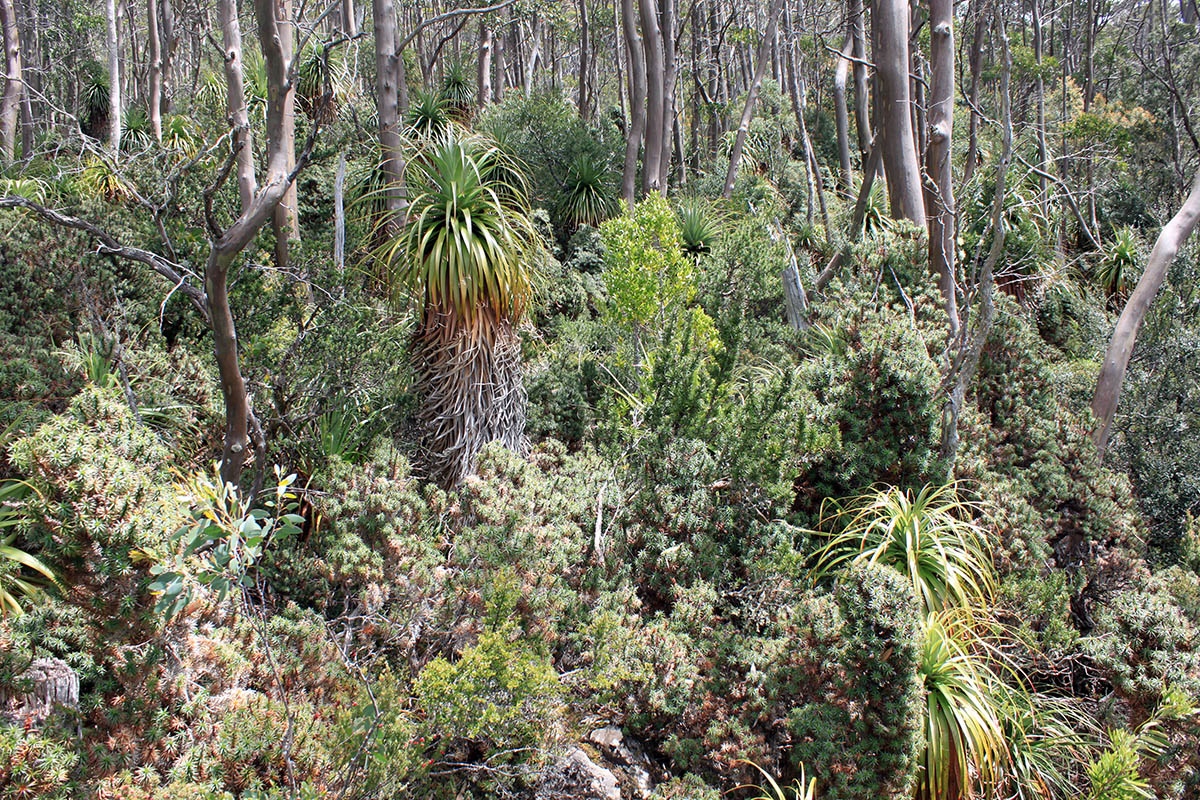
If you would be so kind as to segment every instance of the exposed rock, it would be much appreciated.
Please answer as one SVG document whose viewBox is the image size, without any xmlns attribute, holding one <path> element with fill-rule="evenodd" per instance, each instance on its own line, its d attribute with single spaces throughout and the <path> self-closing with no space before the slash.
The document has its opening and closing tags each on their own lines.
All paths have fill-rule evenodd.
<svg viewBox="0 0 1200 800">
<path fill-rule="evenodd" d="M 613 773 L 592 761 L 582 749 L 575 747 L 556 762 L 544 775 L 536 791 L 536 800 L 623 800 L 616 778 Z"/>
<path fill-rule="evenodd" d="M 593 730 L 589 735 L 588 740 L 599 746 L 604 755 L 616 764 L 616 773 L 622 786 L 632 798 L 647 798 L 652 794 L 655 783 L 654 777 L 655 769 L 641 744 L 635 740 L 625 737 L 620 728 L 613 726 Z"/>
<path fill-rule="evenodd" d="M 17 686 L 28 685 L 28 692 L 23 694 L 3 694 L 0 698 L 0 716 L 12 724 L 33 726 L 41 724 L 49 717 L 56 707 L 78 708 L 80 687 L 78 675 L 65 661 L 55 658 L 41 658 L 33 661 L 17 680 Z"/>
</svg>

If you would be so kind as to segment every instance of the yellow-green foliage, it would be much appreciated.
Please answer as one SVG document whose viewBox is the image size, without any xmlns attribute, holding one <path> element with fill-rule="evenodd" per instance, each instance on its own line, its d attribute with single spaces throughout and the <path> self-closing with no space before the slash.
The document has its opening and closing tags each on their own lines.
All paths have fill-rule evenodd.
<svg viewBox="0 0 1200 800">
<path fill-rule="evenodd" d="M 665 199 L 656 194 L 636 205 L 629 213 L 605 222 L 601 227 L 602 239 L 606 249 L 604 277 L 609 297 L 609 312 L 617 321 L 634 326 L 647 326 L 660 319 L 668 308 L 688 305 L 696 294 L 695 267 L 685 256 L 678 221 Z"/>
<path fill-rule="evenodd" d="M 441 656 L 429 663 L 416 679 L 415 692 L 429 732 L 450 739 L 477 740 L 501 749 L 536 745 L 552 727 L 552 716 L 558 706 L 559 687 L 556 673 L 547 656 L 516 636 L 516 626 L 507 623 L 485 632 L 452 663 Z"/>
</svg>

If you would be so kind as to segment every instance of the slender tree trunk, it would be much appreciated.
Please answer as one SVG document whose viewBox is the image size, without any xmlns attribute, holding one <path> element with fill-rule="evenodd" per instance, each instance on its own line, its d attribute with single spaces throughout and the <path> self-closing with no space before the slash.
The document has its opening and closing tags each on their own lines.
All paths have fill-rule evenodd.
<svg viewBox="0 0 1200 800">
<path fill-rule="evenodd" d="M 865 165 L 872 143 L 872 127 L 869 117 L 869 93 L 866 60 L 867 49 L 866 44 L 866 23 L 862 0 L 850 0 L 850 20 L 853 43 L 853 56 L 855 60 L 853 66 L 855 93 L 855 117 L 860 157 Z"/>
<path fill-rule="evenodd" d="M 955 262 L 956 235 L 955 226 L 955 202 L 951 156 L 953 139 L 955 52 L 953 29 L 953 0 L 930 0 L 931 54 L 931 77 L 929 113 L 929 139 L 926 168 L 929 179 L 925 208 L 929 225 L 928 255 L 930 268 L 938 278 L 948 322 L 951 342 L 958 336 L 959 323 Z"/>
<path fill-rule="evenodd" d="M 722 197 L 727 199 L 731 197 L 744 147 L 745 140 L 753 115 L 755 105 L 768 59 L 770 45 L 773 40 L 783 0 L 773 0 L 769 13 L 768 24 L 758 47 L 755 66 L 730 160 Z"/>
<path fill-rule="evenodd" d="M 237 167 L 236 174 L 242 212 L 248 210 L 257 188 L 254 161 L 252 130 L 250 126 L 244 87 L 242 43 L 236 4 L 235 0 L 222 0 L 218 5 L 218 13 L 223 35 L 223 55 L 226 86 L 228 120 L 233 130 L 234 146 L 238 148 L 236 159 Z"/>
<path fill-rule="evenodd" d="M 160 101 L 162 82 L 162 70 L 157 0 L 147 0 L 147 18 L 149 74 L 149 86 L 147 102 L 152 130 L 156 142 L 162 143 L 162 113 Z"/>
<path fill-rule="evenodd" d="M 979 95 L 979 85 L 984 37 L 987 25 L 986 16 L 990 8 L 990 0 L 977 0 L 973 21 L 974 27 L 971 47 L 968 58 L 970 84 L 968 94 L 970 102 L 967 155 L 963 175 L 963 184 L 969 184 L 975 173 L 979 150 L 978 145 L 978 130 L 980 119 L 978 111 Z"/>
<path fill-rule="evenodd" d="M 1002 16 L 996 19 L 1001 48 L 1001 77 L 1000 81 L 1002 141 L 1002 152 L 997 166 L 995 190 L 993 195 L 990 222 L 992 234 L 991 246 L 983 263 L 976 292 L 979 300 L 979 318 L 969 339 L 965 328 L 961 328 L 956 338 L 957 350 L 945 383 L 951 387 L 943 410 L 940 453 L 946 468 L 948 480 L 953 480 L 959 443 L 958 425 L 967 390 L 973 380 L 994 319 L 994 270 L 1004 252 L 1006 233 L 1003 220 L 1007 175 L 1012 156 L 1011 63 L 1007 34 Z"/>
<path fill-rule="evenodd" d="M 925 228 L 925 216 L 919 165 L 913 129 L 909 88 L 909 9 L 906 0 L 878 0 L 872 18 L 877 84 L 877 101 L 876 115 L 883 146 L 882 153 L 883 165 L 888 187 L 890 211 L 893 218 L 906 220 Z"/>
<path fill-rule="evenodd" d="M 346 36 L 351 37 L 357 36 L 358 32 L 357 27 L 356 12 L 354 0 L 341 0 L 343 25 L 343 31 Z"/>
<path fill-rule="evenodd" d="M 673 150 L 676 113 L 675 106 L 678 63 L 676 48 L 676 11 L 675 0 L 660 0 L 661 33 L 663 46 L 664 76 L 663 83 L 664 88 L 663 107 L 664 111 L 662 143 L 659 170 L 659 190 L 665 195 L 667 191 Z"/>
<path fill-rule="evenodd" d="M 665 127 L 665 102 L 663 40 L 658 20 L 658 15 L 653 0 L 638 0 L 645 64 L 647 87 L 645 138 L 642 177 L 642 194 L 647 195 L 653 191 L 661 191 L 660 179 Z"/>
<path fill-rule="evenodd" d="M 1042 173 L 1038 175 L 1039 193 L 1039 203 L 1043 216 L 1048 216 L 1047 174 L 1050 170 L 1046 134 L 1046 115 L 1044 79 L 1042 74 L 1043 54 L 1043 35 L 1041 15 L 1041 0 L 1031 0 L 1034 57 L 1037 70 L 1035 81 L 1035 88 L 1037 111 L 1038 166 Z"/>
<path fill-rule="evenodd" d="M 485 20 L 480 20 L 480 37 L 477 72 L 478 101 L 481 110 L 492 102 L 492 81 L 491 77 L 492 67 L 493 33 Z"/>
<path fill-rule="evenodd" d="M 396 51 L 396 16 L 393 0 L 372 0 L 373 23 L 375 40 L 376 70 L 376 95 L 379 138 L 383 173 L 389 188 L 385 196 L 388 213 L 393 215 L 400 210 L 402 203 L 399 188 L 402 177 L 402 142 L 398 101 L 398 76 L 401 66 Z"/>
<path fill-rule="evenodd" d="M 300 235 L 298 216 L 298 196 L 296 184 L 292 183 L 287 188 L 281 201 L 274 207 L 272 225 L 276 243 L 275 264 L 280 271 L 287 270 L 289 241 L 299 241 Z M 282 138 L 282 146 L 287 157 L 287 169 L 290 174 L 295 164 L 295 87 L 288 81 L 283 99 L 283 110 L 282 125 L 279 134 Z M 280 40 L 280 47 L 285 66 L 285 72 L 290 70 L 294 58 L 293 13 L 292 0 L 274 0 L 279 20 L 277 28 Z"/>
<path fill-rule="evenodd" d="M 172 72 L 173 56 L 178 43 L 178 37 L 175 32 L 174 13 L 171 0 L 160 0 L 159 6 L 161 27 L 160 36 L 161 64 L 161 82 L 158 102 L 160 111 L 160 115 L 169 113 L 172 81 Z"/>
<path fill-rule="evenodd" d="M 589 61 L 590 55 L 590 22 L 588 12 L 588 0 L 579 0 L 580 44 L 580 51 L 578 69 L 578 101 L 577 106 L 580 118 L 588 121 L 590 114 L 588 88 Z"/>
<path fill-rule="evenodd" d="M 847 96 L 847 87 L 851 65 L 850 57 L 853 47 L 853 35 L 849 34 L 840 52 L 835 73 L 834 88 L 834 100 L 840 170 L 839 177 L 839 185 L 844 189 L 848 189 L 851 183 L 851 162 L 849 138 L 849 116 Z"/>
<path fill-rule="evenodd" d="M 645 133 L 647 121 L 646 107 L 647 87 L 645 63 L 632 0 L 621 0 L 621 20 L 624 39 L 629 80 L 630 119 L 623 170 L 622 194 L 625 201 L 631 208 L 637 199 L 635 186 L 637 177 L 638 153 Z"/>
<path fill-rule="evenodd" d="M 4 89 L 0 99 L 0 166 L 8 165 L 16 156 L 17 132 L 19 107 L 23 92 L 23 78 L 20 37 L 13 0 L 0 0 L 0 28 L 4 47 L 5 63 Z"/>
<path fill-rule="evenodd" d="M 109 146 L 115 158 L 119 152 L 122 129 L 122 118 L 123 107 L 122 103 L 117 11 L 116 0 L 106 0 L 105 6 L 107 29 L 107 45 L 108 67 L 110 85 L 109 90 Z"/>
<path fill-rule="evenodd" d="M 1141 325 L 1179 250 L 1186 242 L 1200 219 L 1200 170 L 1193 179 L 1189 194 L 1181 208 L 1160 232 L 1143 273 L 1122 310 L 1106 352 L 1091 406 L 1096 422 L 1093 440 L 1101 456 L 1106 450 L 1125 375 Z"/>
</svg>

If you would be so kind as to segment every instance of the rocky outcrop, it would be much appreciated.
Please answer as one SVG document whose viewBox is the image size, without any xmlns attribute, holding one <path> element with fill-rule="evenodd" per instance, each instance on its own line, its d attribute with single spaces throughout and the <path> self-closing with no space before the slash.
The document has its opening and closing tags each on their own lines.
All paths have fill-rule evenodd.
<svg viewBox="0 0 1200 800">
<path fill-rule="evenodd" d="M 538 785 L 535 796 L 536 800 L 623 800 L 617 780 L 611 771 L 598 765 L 580 748 L 574 747 L 547 770 Z"/>
</svg>

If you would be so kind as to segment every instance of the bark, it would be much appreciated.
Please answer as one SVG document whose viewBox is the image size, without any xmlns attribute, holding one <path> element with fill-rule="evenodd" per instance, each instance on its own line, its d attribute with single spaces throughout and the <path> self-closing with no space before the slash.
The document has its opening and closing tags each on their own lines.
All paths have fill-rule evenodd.
<svg viewBox="0 0 1200 800">
<path fill-rule="evenodd" d="M 994 270 L 1004 252 L 1006 232 L 1003 220 L 1007 175 L 1012 157 L 1011 60 L 1003 18 L 997 17 L 997 24 L 1001 50 L 1001 105 L 1002 153 L 997 167 L 996 182 L 991 211 L 992 243 L 981 268 L 977 291 L 980 309 L 978 321 L 968 341 L 965 329 L 960 330 L 957 343 L 957 352 L 944 384 L 951 387 L 943 410 L 940 451 L 947 473 L 947 480 L 953 480 L 959 441 L 958 424 L 967 389 L 973 380 L 995 315 L 994 296 Z"/>
<path fill-rule="evenodd" d="M 862 0 L 851 0 L 850 7 L 851 30 L 854 44 L 853 49 L 854 62 L 853 67 L 855 94 L 855 115 L 859 149 L 861 159 L 865 164 L 872 145 L 872 127 L 869 117 L 869 94 L 866 61 L 866 23 Z"/>
<path fill-rule="evenodd" d="M 161 115 L 169 113 L 171 92 L 173 55 L 178 44 L 178 37 L 175 32 L 174 13 L 171 0 L 160 0 L 159 6 L 161 30 L 160 35 L 161 65 L 161 81 L 158 101 Z"/>
<path fill-rule="evenodd" d="M 672 158 L 676 117 L 675 105 L 678 64 L 676 46 L 676 11 L 675 0 L 660 0 L 661 10 L 661 33 L 663 45 L 664 75 L 664 92 L 663 107 L 664 111 L 662 145 L 662 152 L 659 170 L 659 189 L 665 195 L 667 191 Z M 682 160 L 683 154 L 681 149 L 678 156 Z"/>
<path fill-rule="evenodd" d="M 109 94 L 109 145 L 114 155 L 119 153 L 122 125 L 122 114 L 121 83 L 116 0 L 106 0 L 105 6 L 107 29 L 107 52 L 110 87 Z"/>
<path fill-rule="evenodd" d="M 647 84 L 646 101 L 645 145 L 643 155 L 642 184 L 642 194 L 647 195 L 653 191 L 663 191 L 660 179 L 665 129 L 665 88 L 663 38 L 653 0 L 638 0 L 640 21 L 645 60 L 645 71 Z"/>
<path fill-rule="evenodd" d="M 590 22 L 588 14 L 588 0 L 579 0 L 580 44 L 580 52 L 578 68 L 578 101 L 577 106 L 581 119 L 588 120 L 590 115 L 588 88 L 589 61 L 590 55 Z"/>
<path fill-rule="evenodd" d="M 954 68 L 953 0 L 930 0 L 931 54 L 931 75 L 929 112 L 929 139 L 926 168 L 929 179 L 925 210 L 928 217 L 928 253 L 929 267 L 938 278 L 948 322 L 950 339 L 957 338 L 960 323 L 957 305 L 955 266 L 956 233 L 955 228 L 955 201 L 951 157 L 952 153 L 954 102 Z"/>
<path fill-rule="evenodd" d="M 926 226 L 919 165 L 912 122 L 909 71 L 909 9 L 906 0 L 878 0 L 871 19 L 875 51 L 877 94 L 876 114 L 882 145 L 882 158 L 888 189 L 891 217 L 900 220 L 907 220 L 921 227 Z"/>
<path fill-rule="evenodd" d="M 396 18 L 393 0 L 372 0 L 376 64 L 376 96 L 379 138 L 383 171 L 388 187 L 385 198 L 386 207 L 390 215 L 400 211 L 402 203 L 399 187 L 402 176 L 402 141 L 398 100 L 398 73 L 400 69 L 399 58 L 395 50 L 396 30 Z"/>
<path fill-rule="evenodd" d="M 770 8 L 767 28 L 758 46 L 755 66 L 730 160 L 722 196 L 727 199 L 731 197 L 748 130 L 752 119 L 755 105 L 769 56 L 769 48 L 774 36 L 783 0 L 774 0 Z"/>
<path fill-rule="evenodd" d="M 850 56 L 853 48 L 853 34 L 846 39 L 837 62 L 834 84 L 834 99 L 840 171 L 839 176 L 839 185 L 844 189 L 848 189 L 851 183 L 851 162 L 849 138 L 849 116 L 847 96 L 847 87 L 851 66 Z"/>
<path fill-rule="evenodd" d="M 162 60 L 159 33 L 159 17 L 157 0 L 147 0 L 147 18 L 149 77 L 149 88 L 147 101 L 152 131 L 156 142 L 162 143 L 162 109 L 159 101 L 162 87 Z"/>
<path fill-rule="evenodd" d="M 241 35 L 235 0 L 222 0 L 218 5 L 218 13 L 223 35 L 223 53 L 228 120 L 233 130 L 234 145 L 237 149 L 237 162 L 236 175 L 242 212 L 248 210 L 257 187 L 254 163 L 252 132 L 250 127 L 244 85 Z"/>
<path fill-rule="evenodd" d="M 625 46 L 629 84 L 630 118 L 623 172 L 622 194 L 625 201 L 631 208 L 635 202 L 638 156 L 647 123 L 646 104 L 647 90 L 645 64 L 636 21 L 634 17 L 633 0 L 621 0 L 621 20 Z"/>
<path fill-rule="evenodd" d="M 980 118 L 978 111 L 979 105 L 979 87 L 984 36 L 986 28 L 985 15 L 990 9 L 990 0 L 982 0 L 976 8 L 972 41 L 968 59 L 970 84 L 968 93 L 970 109 L 967 153 L 963 176 L 964 185 L 970 183 L 975 173 L 979 150 L 978 145 L 978 133 Z"/>
<path fill-rule="evenodd" d="M 342 10 L 341 14 L 342 18 L 343 32 L 348 37 L 355 37 L 358 33 L 357 27 L 356 12 L 354 0 L 341 0 Z"/>
<path fill-rule="evenodd" d="M 20 37 L 13 0 L 0 0 L 0 28 L 4 47 L 5 63 L 4 89 L 0 99 L 0 167 L 10 163 L 15 157 L 19 108 L 23 92 L 23 78 Z"/>
<path fill-rule="evenodd" d="M 478 101 L 480 109 L 485 107 L 492 102 L 492 82 L 491 78 L 492 66 L 493 36 L 491 29 L 484 20 L 480 22 L 480 38 L 477 71 Z"/>
<path fill-rule="evenodd" d="M 1200 219 L 1200 170 L 1193 179 L 1189 194 L 1181 208 L 1160 232 L 1143 273 L 1122 310 L 1106 352 L 1091 405 L 1096 421 L 1093 440 L 1102 457 L 1106 450 L 1126 371 L 1144 318 L 1163 283 L 1179 249 L 1185 244 Z"/>
<path fill-rule="evenodd" d="M 276 267 L 282 271 L 287 269 L 289 241 L 300 241 L 297 188 L 294 182 L 287 187 L 282 200 L 274 207 L 272 225 L 276 243 L 275 258 Z M 295 166 L 295 90 L 288 78 L 284 85 L 282 124 L 278 132 L 287 161 L 286 167 L 289 174 Z M 275 12 L 278 16 L 277 28 L 280 48 L 284 64 L 285 76 L 289 74 L 294 57 L 293 17 L 292 0 L 275 0 Z"/>
</svg>

